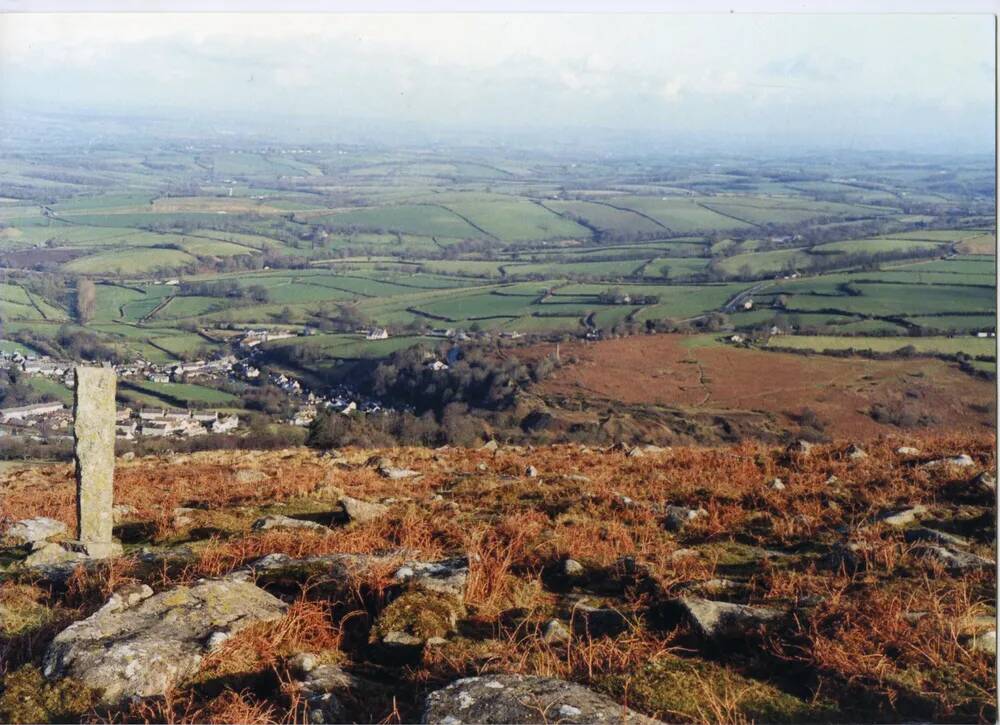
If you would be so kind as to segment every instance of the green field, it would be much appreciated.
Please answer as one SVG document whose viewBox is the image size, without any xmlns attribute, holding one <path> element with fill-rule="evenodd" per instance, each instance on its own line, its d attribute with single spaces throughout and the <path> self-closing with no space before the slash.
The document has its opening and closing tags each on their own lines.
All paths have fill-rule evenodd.
<svg viewBox="0 0 1000 725">
<path fill-rule="evenodd" d="M 869 350 L 881 353 L 894 352 L 905 347 L 912 347 L 919 353 L 952 355 L 962 353 L 971 356 L 996 356 L 996 340 L 979 338 L 971 336 L 952 337 L 851 337 L 782 335 L 771 338 L 770 346 L 775 347 L 811 350 L 819 352 L 826 350 Z"/>
</svg>

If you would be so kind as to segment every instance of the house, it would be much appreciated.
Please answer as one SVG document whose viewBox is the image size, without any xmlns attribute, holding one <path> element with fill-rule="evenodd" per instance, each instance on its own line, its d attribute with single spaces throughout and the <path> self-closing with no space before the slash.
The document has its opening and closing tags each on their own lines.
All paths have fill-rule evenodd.
<svg viewBox="0 0 1000 725">
<path fill-rule="evenodd" d="M 390 336 L 386 328 L 373 328 L 367 332 L 366 336 L 366 340 L 381 340 L 386 339 Z"/>
<path fill-rule="evenodd" d="M 166 383 L 170 382 L 170 375 L 166 373 L 162 372 L 152 372 L 146 376 L 149 381 L 157 383 Z"/>
<path fill-rule="evenodd" d="M 290 421 L 293 425 L 302 426 L 307 426 L 311 424 L 315 418 L 317 411 L 314 405 L 304 406 L 298 409 Z"/>
<path fill-rule="evenodd" d="M 754 303 L 752 299 L 747 299 L 747 300 L 743 302 L 742 306 L 744 310 L 750 310 L 754 307 Z"/>
<path fill-rule="evenodd" d="M 149 408 L 144 408 L 139 411 L 139 416 L 142 421 L 150 421 L 163 420 L 165 412 L 163 409 Z"/>
<path fill-rule="evenodd" d="M 30 418 L 54 413 L 63 410 L 64 406 L 61 402 L 50 402 L 10 408 L 0 409 L 0 420 L 5 423 L 25 420 Z"/>
<path fill-rule="evenodd" d="M 349 415 L 357 410 L 357 406 L 356 402 L 352 401 L 339 410 L 340 414 Z"/>
<path fill-rule="evenodd" d="M 743 336 L 742 336 L 738 334 L 735 334 L 730 337 L 730 342 L 737 343 L 742 343 L 744 340 Z"/>
<path fill-rule="evenodd" d="M 200 423 L 208 423 L 210 424 L 217 420 L 219 416 L 218 411 L 204 411 L 200 412 L 194 411 L 191 416 L 194 420 Z"/>
<path fill-rule="evenodd" d="M 211 431 L 214 433 L 227 433 L 237 428 L 239 424 L 239 419 L 237 415 L 233 414 L 225 417 L 219 418 L 211 423 Z"/>
<path fill-rule="evenodd" d="M 428 368 L 434 371 L 438 371 L 450 369 L 449 368 L 448 364 L 438 360 L 435 360 L 428 364 Z"/>
</svg>

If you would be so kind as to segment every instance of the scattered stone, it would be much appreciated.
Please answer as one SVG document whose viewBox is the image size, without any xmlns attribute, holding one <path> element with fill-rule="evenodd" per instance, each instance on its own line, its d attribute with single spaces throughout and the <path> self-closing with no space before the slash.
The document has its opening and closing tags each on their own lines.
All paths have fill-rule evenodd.
<svg viewBox="0 0 1000 725">
<path fill-rule="evenodd" d="M 618 610 L 606 607 L 596 607 L 583 603 L 577 603 L 573 608 L 572 622 L 575 630 L 582 635 L 590 637 L 613 636 L 629 629 L 632 624 L 626 615 Z"/>
<path fill-rule="evenodd" d="M 627 451 L 627 457 L 632 458 L 642 458 L 646 456 L 646 453 L 641 449 L 637 447 L 634 447 Z"/>
<path fill-rule="evenodd" d="M 560 620 L 556 619 L 550 619 L 544 626 L 542 633 L 542 640 L 549 644 L 562 643 L 568 641 L 571 636 L 570 632 Z"/>
<path fill-rule="evenodd" d="M 696 582 L 689 587 L 689 591 L 694 591 L 706 595 L 717 595 L 729 593 L 737 589 L 739 585 L 736 581 L 724 578 L 715 578 L 702 582 Z"/>
<path fill-rule="evenodd" d="M 966 487 L 967 495 L 981 503 L 986 504 L 991 504 L 995 502 L 997 493 L 995 477 L 988 472 L 984 471 L 973 478 Z"/>
<path fill-rule="evenodd" d="M 253 530 L 258 531 L 263 531 L 275 529 L 307 530 L 318 532 L 327 532 L 331 529 L 316 522 L 294 518 L 280 514 L 272 514 L 256 520 L 252 526 Z"/>
<path fill-rule="evenodd" d="M 933 460 L 924 464 L 924 468 L 939 468 L 951 466 L 956 467 L 968 467 L 976 465 L 974 461 L 968 454 L 960 454 L 958 456 Z"/>
<path fill-rule="evenodd" d="M 781 479 L 776 477 L 770 483 L 769 487 L 773 490 L 780 491 L 785 490 L 786 487 L 784 483 Z"/>
<path fill-rule="evenodd" d="M 44 541 L 65 534 L 69 528 L 61 521 L 47 517 L 35 517 L 35 518 L 19 520 L 10 526 L 4 534 L 5 538 L 17 543 L 26 544 L 31 544 Z"/>
<path fill-rule="evenodd" d="M 856 461 L 867 459 L 868 455 L 861 447 L 853 443 L 847 450 L 846 453 L 848 459 Z"/>
<path fill-rule="evenodd" d="M 196 673 L 203 657 L 209 652 L 211 643 L 257 622 L 275 620 L 283 615 L 287 605 L 251 583 L 217 580 L 203 580 L 191 587 L 183 586 L 150 596 L 145 588 L 126 596 L 113 595 L 104 606 L 88 618 L 72 624 L 55 637 L 44 656 L 43 672 L 50 679 L 73 676 L 92 688 L 103 690 L 102 701 L 112 706 L 127 698 L 163 695 L 175 683 Z"/>
<path fill-rule="evenodd" d="M 346 672 L 336 664 L 317 665 L 313 655 L 305 655 L 306 658 L 312 658 L 308 669 L 298 669 L 302 679 L 295 682 L 305 702 L 309 723 L 316 724 L 345 722 L 345 712 L 343 704 L 337 693 L 359 689 L 362 683 L 358 678 Z M 297 654 L 297 658 L 304 657 Z"/>
<path fill-rule="evenodd" d="M 389 507 L 381 503 L 369 502 L 347 496 L 343 496 L 339 499 L 339 503 L 343 508 L 345 513 L 349 521 L 353 523 L 365 523 L 374 520 L 383 516 L 388 512 Z"/>
<path fill-rule="evenodd" d="M 380 465 L 378 469 L 379 474 L 383 477 L 390 480 L 400 480 L 421 476 L 420 472 L 410 469 L 396 467 L 392 466 Z"/>
<path fill-rule="evenodd" d="M 133 451 L 128 451 L 124 453 L 119 457 L 122 461 L 128 462 L 135 459 L 136 455 Z"/>
<path fill-rule="evenodd" d="M 839 484 L 840 482 L 839 478 L 835 475 L 831 475 L 826 479 L 825 484 L 829 486 L 833 486 Z"/>
<path fill-rule="evenodd" d="M 753 630 L 773 622 L 783 616 L 781 611 L 765 607 L 744 605 L 698 598 L 686 598 L 679 600 L 693 626 L 700 636 L 707 640 L 718 642 L 726 639 L 741 638 Z"/>
<path fill-rule="evenodd" d="M 997 633 L 995 629 L 990 630 L 970 637 L 966 644 L 971 650 L 984 652 L 992 656 L 996 656 L 997 652 Z"/>
<path fill-rule="evenodd" d="M 23 566 L 30 568 L 45 568 L 69 563 L 73 564 L 86 558 L 83 553 L 71 551 L 56 543 L 44 543 L 36 549 L 22 562 Z"/>
<path fill-rule="evenodd" d="M 901 508 L 885 513 L 880 519 L 882 522 L 894 527 L 902 527 L 910 524 L 917 520 L 917 518 L 927 512 L 927 508 L 921 504 L 916 506 Z"/>
<path fill-rule="evenodd" d="M 647 444 L 641 449 L 646 453 L 656 455 L 667 453 L 671 449 L 658 446 L 651 444 Z"/>
<path fill-rule="evenodd" d="M 487 471 L 488 467 L 486 463 L 482 463 L 477 464 L 477 470 L 482 471 Z"/>
<path fill-rule="evenodd" d="M 967 547 L 970 542 L 965 538 L 927 527 L 921 526 L 905 531 L 905 539 L 908 543 L 912 543 L 920 541 L 927 541 L 946 546 L 954 546 Z"/>
<path fill-rule="evenodd" d="M 491 439 L 482 446 L 480 450 L 491 452 L 496 452 L 500 446 L 495 439 Z"/>
<path fill-rule="evenodd" d="M 585 573 L 585 569 L 583 565 L 574 559 L 568 558 L 562 562 L 562 574 L 567 577 L 572 578 L 576 578 L 581 576 Z"/>
<path fill-rule="evenodd" d="M 181 528 L 193 524 L 193 519 L 188 515 L 195 511 L 195 509 L 187 507 L 175 507 L 172 512 L 172 519 L 174 527 Z"/>
<path fill-rule="evenodd" d="M 118 524 L 134 516 L 137 512 L 136 508 L 130 505 L 124 504 L 116 504 L 112 510 L 114 523 Z"/>
<path fill-rule="evenodd" d="M 394 577 L 397 581 L 407 582 L 412 586 L 423 590 L 445 594 L 461 599 L 465 596 L 469 570 L 467 557 L 457 557 L 436 562 L 409 562 L 395 572 Z"/>
<path fill-rule="evenodd" d="M 431 693 L 426 699 L 422 722 L 443 725 L 460 725 L 464 723 L 479 723 L 486 725 L 513 723 L 546 723 L 557 722 L 572 725 L 587 723 L 633 723 L 637 725 L 651 725 L 657 722 L 579 684 L 557 679 L 532 676 L 503 674 L 461 679 L 440 690 Z"/>
<path fill-rule="evenodd" d="M 528 477 L 533 478 L 538 476 L 538 470 L 533 465 L 529 465 L 525 470 L 525 475 Z"/>
<path fill-rule="evenodd" d="M 950 549 L 940 545 L 923 544 L 915 547 L 915 552 L 937 561 L 946 568 L 954 572 L 961 572 L 980 569 L 990 569 L 995 566 L 992 561 L 968 552 Z"/>
<path fill-rule="evenodd" d="M 907 456 L 915 456 L 920 454 L 922 452 L 920 450 L 914 447 L 906 446 L 902 446 L 896 449 L 896 453 L 900 455 Z"/>
<path fill-rule="evenodd" d="M 665 517 L 663 521 L 664 527 L 669 531 L 674 532 L 678 532 L 682 530 L 691 522 L 709 514 L 704 508 L 693 509 L 681 506 L 668 505 L 665 510 Z"/>
<path fill-rule="evenodd" d="M 815 447 L 815 444 L 812 443 L 803 439 L 799 439 L 791 444 L 786 449 L 787 453 L 794 455 L 810 455 Z"/>
</svg>

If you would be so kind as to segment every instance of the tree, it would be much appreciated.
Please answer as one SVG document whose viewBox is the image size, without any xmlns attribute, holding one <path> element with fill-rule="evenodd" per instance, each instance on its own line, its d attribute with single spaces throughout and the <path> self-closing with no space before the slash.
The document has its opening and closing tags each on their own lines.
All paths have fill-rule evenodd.
<svg viewBox="0 0 1000 725">
<path fill-rule="evenodd" d="M 76 305 L 77 317 L 80 324 L 85 325 L 93 319 L 96 309 L 96 288 L 92 280 L 86 279 L 78 279 L 76 287 L 77 296 L 76 299 Z"/>
</svg>

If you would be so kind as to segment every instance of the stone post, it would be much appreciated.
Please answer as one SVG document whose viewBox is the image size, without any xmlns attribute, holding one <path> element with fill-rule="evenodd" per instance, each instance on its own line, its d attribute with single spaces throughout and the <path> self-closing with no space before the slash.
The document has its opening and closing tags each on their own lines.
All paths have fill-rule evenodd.
<svg viewBox="0 0 1000 725">
<path fill-rule="evenodd" d="M 90 557 L 104 558 L 122 553 L 121 545 L 112 539 L 113 517 L 113 488 L 115 432 L 115 400 L 116 378 L 114 368 L 76 366 L 75 371 L 74 429 L 78 521 L 76 546 Z"/>
</svg>

